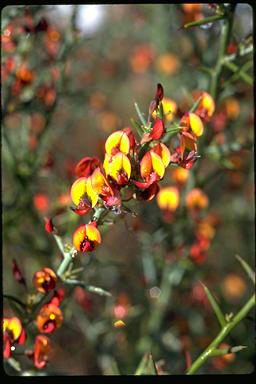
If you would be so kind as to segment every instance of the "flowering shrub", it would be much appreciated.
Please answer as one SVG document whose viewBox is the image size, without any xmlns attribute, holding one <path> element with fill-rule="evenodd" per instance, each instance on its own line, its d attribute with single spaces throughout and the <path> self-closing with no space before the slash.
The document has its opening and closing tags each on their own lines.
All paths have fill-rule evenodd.
<svg viewBox="0 0 256 384">
<path fill-rule="evenodd" d="M 3 91 L 3 180 L 4 272 L 3 355 L 5 372 L 9 375 L 91 375 L 157 375 L 207 373 L 248 373 L 252 368 L 252 308 L 255 304 L 255 297 L 242 272 L 255 284 L 255 275 L 250 265 L 253 192 L 252 141 L 251 40 L 236 37 L 233 33 L 235 23 L 245 25 L 237 10 L 239 5 L 228 4 L 134 5 L 99 6 L 105 14 L 98 30 L 84 32 L 79 23 L 79 12 L 84 9 L 88 12 L 94 5 L 67 6 L 68 17 L 47 6 L 6 6 L 3 18 L 1 67 Z M 133 96 L 140 101 L 133 103 L 138 117 L 130 119 Z M 235 255 L 243 270 L 232 260 Z M 242 321 L 246 326 L 235 328 Z"/>
</svg>

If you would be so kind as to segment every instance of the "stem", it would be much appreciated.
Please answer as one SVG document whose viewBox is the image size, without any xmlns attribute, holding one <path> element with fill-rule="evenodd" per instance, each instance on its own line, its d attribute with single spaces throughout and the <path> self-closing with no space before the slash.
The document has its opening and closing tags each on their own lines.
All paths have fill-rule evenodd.
<svg viewBox="0 0 256 384">
<path fill-rule="evenodd" d="M 221 73 L 223 64 L 223 59 L 226 53 L 226 50 L 229 43 L 232 28 L 233 24 L 233 15 L 235 7 L 235 5 L 230 5 L 230 9 L 228 10 L 223 22 L 220 33 L 220 44 L 219 53 L 217 61 L 213 75 L 211 80 L 210 91 L 211 96 L 216 100 L 219 92 L 220 82 Z"/>
<path fill-rule="evenodd" d="M 192 365 L 187 372 L 187 376 L 195 373 L 201 366 L 212 354 L 215 349 L 221 342 L 231 331 L 247 314 L 252 308 L 256 303 L 255 298 L 255 293 L 247 302 L 244 306 L 229 323 L 224 326 L 218 335 L 213 341 L 206 349 L 196 360 Z"/>
</svg>

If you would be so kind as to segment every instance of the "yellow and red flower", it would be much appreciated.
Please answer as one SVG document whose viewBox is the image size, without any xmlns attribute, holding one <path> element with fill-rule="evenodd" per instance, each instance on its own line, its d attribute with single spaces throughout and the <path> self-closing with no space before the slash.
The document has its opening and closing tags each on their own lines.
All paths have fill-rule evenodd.
<svg viewBox="0 0 256 384">
<path fill-rule="evenodd" d="M 43 306 L 40 310 L 37 316 L 36 321 L 37 326 L 40 332 L 45 333 L 52 333 L 55 329 L 59 328 L 62 324 L 63 319 L 62 312 L 60 308 L 54 304 L 50 303 L 48 303 Z"/>
<path fill-rule="evenodd" d="M 57 277 L 55 273 L 52 269 L 48 268 L 44 268 L 41 270 L 36 272 L 33 277 L 33 283 L 35 286 L 38 292 L 45 293 L 46 293 L 54 289 L 56 285 L 57 279 Z"/>
<path fill-rule="evenodd" d="M 47 336 L 43 335 L 37 335 L 35 338 L 34 346 L 34 350 L 26 350 L 25 353 L 29 358 L 33 359 L 34 365 L 36 368 L 41 369 L 45 367 L 49 359 L 49 356 L 52 350 L 52 348 L 50 340 Z"/>
<path fill-rule="evenodd" d="M 106 175 L 110 176 L 119 186 L 123 186 L 127 184 L 130 178 L 131 174 L 131 164 L 129 158 L 123 153 L 120 152 L 113 156 L 110 156 L 106 153 L 103 166 L 106 173 Z"/>
<path fill-rule="evenodd" d="M 74 212 L 80 215 L 82 215 L 87 214 L 90 210 L 90 209 L 96 205 L 98 200 L 98 196 L 92 188 L 91 183 L 91 175 L 89 178 L 85 177 L 81 177 L 75 181 L 72 185 L 70 193 L 72 202 L 75 204 L 76 208 Z"/>
<path fill-rule="evenodd" d="M 204 91 L 195 91 L 197 92 L 193 92 L 192 96 L 195 101 L 200 97 L 201 97 L 199 104 L 194 112 L 194 113 L 200 117 L 203 121 L 208 122 L 209 120 L 212 116 L 215 110 L 215 103 L 211 95 L 208 93 Z"/>
<path fill-rule="evenodd" d="M 119 130 L 110 135 L 107 139 L 105 145 L 105 149 L 107 154 L 111 156 L 113 156 L 119 152 L 120 152 L 126 155 L 129 153 L 130 147 L 130 140 L 128 135 L 125 131 Z"/>
<path fill-rule="evenodd" d="M 162 104 L 164 116 L 164 120 L 169 122 L 173 120 L 174 117 L 177 112 L 177 105 L 175 101 L 169 98 L 165 98 L 165 96 L 162 100 Z M 152 116 L 155 120 L 156 116 L 156 112 L 155 110 L 152 114 Z"/>
<path fill-rule="evenodd" d="M 3 321 L 4 344 L 4 358 L 7 359 L 11 356 L 11 348 L 15 343 L 20 344 L 24 344 L 26 339 L 26 334 L 25 330 L 22 326 L 22 324 L 18 317 L 13 317 L 11 318 L 4 318 Z"/>
<path fill-rule="evenodd" d="M 73 243 L 75 247 L 78 251 L 85 252 L 90 252 L 95 250 L 97 246 L 101 243 L 101 236 L 99 231 L 96 226 L 96 222 L 93 222 L 88 224 L 79 226 L 74 233 L 73 238 Z"/>
<path fill-rule="evenodd" d="M 179 185 L 181 186 L 185 184 L 187 181 L 189 177 L 189 171 L 187 169 L 180 167 L 176 167 L 178 168 L 172 169 L 171 174 L 172 179 Z"/>
</svg>

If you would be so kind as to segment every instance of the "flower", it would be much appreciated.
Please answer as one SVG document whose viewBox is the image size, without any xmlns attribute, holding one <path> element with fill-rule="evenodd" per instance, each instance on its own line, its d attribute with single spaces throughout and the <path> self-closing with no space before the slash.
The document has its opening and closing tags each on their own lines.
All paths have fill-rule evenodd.
<svg viewBox="0 0 256 384">
<path fill-rule="evenodd" d="M 188 209 L 200 208 L 199 209 L 207 208 L 209 201 L 207 196 L 202 190 L 198 188 L 195 188 L 193 189 L 187 193 L 186 198 L 186 205 Z"/>
<path fill-rule="evenodd" d="M 101 236 L 99 231 L 95 225 L 96 224 L 90 223 L 88 224 L 79 226 L 76 230 L 73 236 L 73 243 L 75 247 L 78 251 L 85 252 L 90 252 L 95 250 L 97 246 L 101 243 Z"/>
<path fill-rule="evenodd" d="M 159 71 L 164 73 L 168 75 L 173 74 L 173 73 L 178 71 L 180 67 L 180 62 L 178 58 L 175 54 L 171 53 L 164 53 L 158 57 L 156 64 Z"/>
<path fill-rule="evenodd" d="M 175 101 L 169 98 L 165 98 L 165 96 L 162 100 L 162 104 L 164 116 L 165 121 L 172 121 L 177 111 L 177 105 Z M 156 115 L 156 111 L 155 110 L 152 114 L 152 116 L 155 120 L 157 113 Z"/>
<path fill-rule="evenodd" d="M 42 307 L 39 312 L 36 319 L 36 323 L 38 328 L 41 333 L 52 333 L 55 329 L 59 328 L 62 324 L 63 319 L 62 312 L 60 308 L 54 304 L 49 303 L 42 306 Z"/>
<path fill-rule="evenodd" d="M 107 175 L 111 177 L 118 185 L 123 186 L 127 184 L 130 178 L 131 172 L 131 164 L 129 158 L 124 154 L 120 152 L 113 156 L 110 156 L 106 154 L 103 166 Z"/>
<path fill-rule="evenodd" d="M 46 293 L 54 289 L 56 285 L 57 279 L 57 277 L 55 273 L 52 269 L 48 268 L 44 268 L 41 270 L 36 272 L 33 277 L 33 283 L 35 286 L 38 292 L 45 293 Z"/>
<path fill-rule="evenodd" d="M 171 170 L 171 177 L 173 180 L 174 181 L 180 185 L 184 185 L 187 181 L 189 177 L 189 173 L 188 169 L 186 169 L 181 167 L 177 167 L 177 168 Z"/>
<path fill-rule="evenodd" d="M 11 318 L 4 318 L 3 321 L 4 344 L 4 358 L 7 359 L 11 356 L 11 347 L 16 343 L 20 344 L 24 344 L 26 339 L 26 334 L 25 330 L 22 326 L 22 324 L 18 317 L 13 317 Z"/>
<path fill-rule="evenodd" d="M 120 152 L 126 155 L 129 153 L 130 147 L 130 141 L 128 136 L 127 133 L 121 130 L 118 130 L 110 135 L 107 139 L 105 145 L 105 149 L 107 154 L 111 156 L 112 156 Z"/>
<path fill-rule="evenodd" d="M 76 177 L 80 178 L 81 177 L 89 177 L 93 172 L 100 164 L 100 160 L 98 158 L 94 157 L 85 157 L 81 159 L 77 165 L 76 164 L 75 171 Z"/>
<path fill-rule="evenodd" d="M 152 129 L 151 129 L 150 133 L 145 133 L 142 138 L 141 143 L 142 144 L 149 141 L 154 140 L 160 139 L 163 135 L 165 132 L 165 128 L 163 122 L 160 118 L 157 117 Z"/>
<path fill-rule="evenodd" d="M 37 335 L 35 338 L 34 346 L 34 350 L 26 350 L 25 353 L 29 358 L 33 359 L 34 365 L 36 368 L 41 369 L 45 367 L 48 361 L 49 355 L 52 349 L 51 343 L 49 338 L 47 336 L 43 335 Z"/>
<path fill-rule="evenodd" d="M 173 212 L 176 210 L 179 204 L 179 200 L 180 200 L 179 196 L 179 192 L 177 187 L 165 187 L 161 189 L 160 190 L 157 196 L 157 203 L 160 208 L 160 209 L 167 210 Z"/>
<path fill-rule="evenodd" d="M 75 181 L 72 185 L 70 193 L 71 199 L 74 204 L 75 204 L 76 208 L 74 212 L 80 215 L 82 215 L 87 214 L 90 210 L 90 209 L 96 205 L 98 200 L 98 196 L 92 188 L 91 183 L 91 175 L 89 178 L 85 177 L 81 177 Z"/>
<path fill-rule="evenodd" d="M 246 285 L 244 279 L 243 279 L 238 275 L 233 273 L 229 273 L 225 278 L 222 285 L 222 290 L 224 295 L 229 299 L 237 299 L 243 296 L 246 290 Z"/>
<path fill-rule="evenodd" d="M 195 91 L 197 92 L 193 92 L 192 96 L 195 101 L 200 97 L 201 97 L 201 99 L 194 113 L 198 115 L 203 121 L 208 122 L 209 120 L 212 116 L 215 110 L 215 103 L 211 95 L 208 93 L 204 91 Z"/>
<path fill-rule="evenodd" d="M 45 194 L 39 193 L 34 196 L 33 201 L 35 208 L 40 212 L 44 212 L 48 210 L 49 206 L 49 201 L 48 197 Z"/>
</svg>

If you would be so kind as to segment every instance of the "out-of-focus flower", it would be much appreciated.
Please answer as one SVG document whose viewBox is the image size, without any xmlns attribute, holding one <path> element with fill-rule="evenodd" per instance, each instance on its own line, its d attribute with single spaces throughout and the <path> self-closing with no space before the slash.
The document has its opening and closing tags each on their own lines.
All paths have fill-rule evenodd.
<svg viewBox="0 0 256 384">
<path fill-rule="evenodd" d="M 20 344 L 24 344 L 26 339 L 26 334 L 25 330 L 22 326 L 22 324 L 18 317 L 13 317 L 11 318 L 4 318 L 3 320 L 4 348 L 3 353 L 4 351 L 4 359 L 8 359 L 11 355 L 11 348 L 15 343 Z"/>
<path fill-rule="evenodd" d="M 180 61 L 177 55 L 170 53 L 166 53 L 161 55 L 160 55 L 157 60 L 156 65 L 159 71 L 164 73 L 168 75 L 170 75 L 178 71 L 180 67 Z"/>
<path fill-rule="evenodd" d="M 100 125 L 105 132 L 110 132 L 114 130 L 120 125 L 121 121 L 119 117 L 117 115 L 110 111 L 103 111 L 105 112 L 101 112 L 99 116 L 100 121 Z"/>
<path fill-rule="evenodd" d="M 34 196 L 33 201 L 35 207 L 38 211 L 42 213 L 46 212 L 49 208 L 49 201 L 48 197 L 45 194 L 39 193 Z"/>
<path fill-rule="evenodd" d="M 190 22 L 194 22 L 199 20 L 203 18 L 202 9 L 202 4 L 192 3 L 184 3 L 183 2 L 182 7 L 184 13 L 183 16 L 184 16 L 183 20 L 183 24 L 189 23 Z"/>
<path fill-rule="evenodd" d="M 103 93 L 98 91 L 99 92 L 96 92 L 92 93 L 89 99 L 89 103 L 91 107 L 97 110 L 103 109 L 106 103 L 106 97 Z"/>
<path fill-rule="evenodd" d="M 153 57 L 153 53 L 152 49 L 149 45 L 145 44 L 141 44 L 134 49 L 129 59 L 130 65 L 134 73 L 142 73 L 149 69 L 149 68 L 152 63 Z"/>
<path fill-rule="evenodd" d="M 179 204 L 180 197 L 179 196 L 179 192 L 177 187 L 165 187 L 161 189 L 160 190 L 157 196 L 157 203 L 160 208 L 160 209 L 167 210 L 173 212 L 178 208 Z"/>
<path fill-rule="evenodd" d="M 74 298 L 84 310 L 89 311 L 92 309 L 93 302 L 88 292 L 87 292 L 81 287 L 76 287 L 74 291 Z"/>
<path fill-rule="evenodd" d="M 57 279 L 57 277 L 55 273 L 52 269 L 46 267 L 39 271 L 35 272 L 34 276 L 33 277 L 33 283 L 35 286 L 38 292 L 45 293 L 46 293 L 54 289 L 56 285 Z"/>
<path fill-rule="evenodd" d="M 177 168 L 171 170 L 171 177 L 173 181 L 177 183 L 177 184 L 181 186 L 185 184 L 187 181 L 189 177 L 189 171 L 186 169 L 181 167 L 177 167 Z"/>
<path fill-rule="evenodd" d="M 57 306 L 53 304 L 46 304 L 44 305 L 43 305 L 38 314 L 36 320 L 36 324 L 38 328 L 41 333 L 51 333 L 62 325 L 63 318 L 61 309 Z"/>
<path fill-rule="evenodd" d="M 79 226 L 74 233 L 73 238 L 73 243 L 75 247 L 78 251 L 85 252 L 89 252 L 94 251 L 101 242 L 101 236 L 99 231 L 94 224 L 90 223 L 88 224 Z"/>
<path fill-rule="evenodd" d="M 29 70 L 25 64 L 22 64 L 16 71 L 16 77 L 21 81 L 22 85 L 26 85 L 32 82 L 35 78 L 35 74 L 33 71 Z"/>
<path fill-rule="evenodd" d="M 118 320 L 114 322 L 114 327 L 124 327 L 125 325 L 125 324 L 122 320 Z"/>
<path fill-rule="evenodd" d="M 45 106 L 50 107 L 53 105 L 56 99 L 56 92 L 53 86 L 41 85 L 37 90 L 36 95 Z"/>
<path fill-rule="evenodd" d="M 43 335 L 37 335 L 35 338 L 34 346 L 34 350 L 27 350 L 25 351 L 26 355 L 32 359 L 33 359 L 34 365 L 36 368 L 41 369 L 45 367 L 49 359 L 49 356 L 52 350 L 52 348 L 50 340 L 47 336 Z"/>
<path fill-rule="evenodd" d="M 198 188 L 195 188 L 193 189 L 187 193 L 186 198 L 186 205 L 188 209 L 192 209 L 196 208 L 203 209 L 208 207 L 209 201 L 207 196 L 202 190 Z"/>
<path fill-rule="evenodd" d="M 233 273 L 229 273 L 224 279 L 222 286 L 222 290 L 224 295 L 229 299 L 237 299 L 241 298 L 244 294 L 246 290 L 246 285 L 244 279 L 239 276 L 239 275 Z"/>
<path fill-rule="evenodd" d="M 229 97 L 223 101 L 222 106 L 224 109 L 228 119 L 232 120 L 236 119 L 239 115 L 240 113 L 240 105 L 237 99 L 233 97 Z"/>
<path fill-rule="evenodd" d="M 206 252 L 208 249 L 210 245 L 210 243 L 208 239 L 202 236 L 197 239 L 197 240 L 190 248 L 189 255 L 192 260 L 197 264 L 201 264 L 205 261 L 206 257 Z"/>
</svg>

